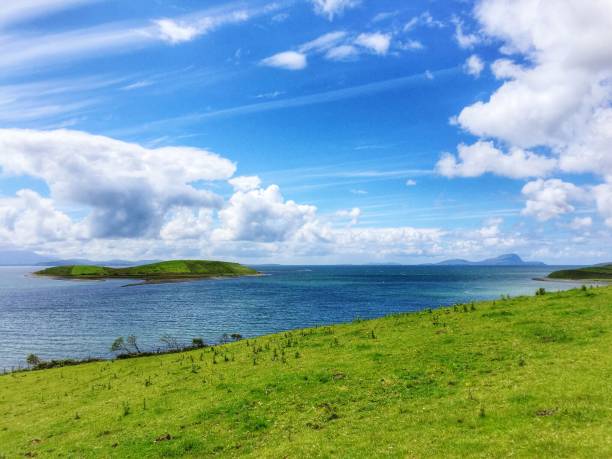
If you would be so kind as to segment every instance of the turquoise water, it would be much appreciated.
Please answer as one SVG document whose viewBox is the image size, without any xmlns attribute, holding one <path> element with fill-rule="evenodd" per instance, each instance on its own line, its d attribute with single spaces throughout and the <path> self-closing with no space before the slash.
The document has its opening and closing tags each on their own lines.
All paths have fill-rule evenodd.
<svg viewBox="0 0 612 459">
<path fill-rule="evenodd" d="M 411 311 L 472 300 L 496 298 L 503 294 L 533 294 L 537 288 L 543 286 L 548 290 L 560 290 L 576 286 L 568 283 L 540 282 L 531 279 L 544 276 L 556 268 L 550 267 L 346 266 L 258 267 L 267 276 L 125 287 L 126 280 L 94 281 L 69 281 L 34 277 L 29 274 L 37 268 L 0 267 L 0 369 L 24 365 L 26 354 L 34 353 L 45 359 L 66 358 L 109 357 L 108 348 L 116 336 L 133 334 L 137 336 L 142 347 L 152 351 L 161 346 L 159 338 L 166 333 L 187 344 L 194 337 L 202 337 L 209 342 L 217 342 L 223 333 L 239 333 L 247 337 L 301 327 L 350 321 L 356 318 L 372 318 L 396 312 Z"/>
</svg>

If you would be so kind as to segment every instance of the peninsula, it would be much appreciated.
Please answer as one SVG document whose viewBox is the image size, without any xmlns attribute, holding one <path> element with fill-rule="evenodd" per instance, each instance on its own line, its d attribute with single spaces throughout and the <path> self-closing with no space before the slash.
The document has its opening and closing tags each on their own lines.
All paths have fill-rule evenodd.
<svg viewBox="0 0 612 459">
<path fill-rule="evenodd" d="M 130 279 L 139 279 L 147 281 L 167 281 L 219 277 L 231 277 L 253 275 L 258 275 L 257 271 L 237 263 L 219 261 L 197 260 L 173 260 L 136 266 L 115 268 L 103 266 L 89 265 L 72 265 L 51 267 L 34 273 L 36 275 L 70 279 L 111 279 L 115 278 Z"/>
<path fill-rule="evenodd" d="M 549 274 L 548 279 L 576 280 L 597 280 L 599 281 L 604 280 L 608 281 L 612 280 L 612 264 L 605 264 L 581 268 L 569 269 L 556 271 Z"/>
</svg>

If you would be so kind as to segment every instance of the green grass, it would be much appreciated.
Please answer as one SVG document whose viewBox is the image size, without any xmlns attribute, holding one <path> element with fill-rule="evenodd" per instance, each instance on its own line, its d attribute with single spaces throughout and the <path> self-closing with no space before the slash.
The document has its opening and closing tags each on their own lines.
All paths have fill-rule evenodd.
<svg viewBox="0 0 612 459">
<path fill-rule="evenodd" d="M 0 457 L 10 458 L 36 454 L 40 457 L 250 457 L 257 458 L 306 457 L 551 457 L 612 458 L 612 287 L 607 287 L 509 299 L 411 314 L 393 315 L 382 319 L 282 333 L 196 351 L 9 374 L 0 377 Z"/>
<path fill-rule="evenodd" d="M 548 275 L 549 278 L 556 279 L 581 280 L 603 280 L 612 279 L 612 264 L 608 265 L 604 265 L 581 268 L 556 271 Z"/>
<path fill-rule="evenodd" d="M 76 265 L 52 267 L 36 272 L 37 275 L 60 277 L 97 279 L 102 278 L 127 278 L 150 279 L 173 279 L 230 276 L 252 275 L 257 273 L 257 271 L 237 263 L 217 261 L 195 260 L 174 260 L 144 265 L 124 268 L 113 268 L 97 266 Z"/>
</svg>

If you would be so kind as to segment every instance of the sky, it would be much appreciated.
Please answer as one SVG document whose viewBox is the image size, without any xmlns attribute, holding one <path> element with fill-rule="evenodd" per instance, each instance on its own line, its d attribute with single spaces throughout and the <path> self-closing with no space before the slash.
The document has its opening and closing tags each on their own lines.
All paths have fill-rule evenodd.
<svg viewBox="0 0 612 459">
<path fill-rule="evenodd" d="M 273 0 L 233 2 L 184 0 L 24 0 L 0 5 L 0 250 L 27 249 L 50 257 L 104 259 L 216 258 L 252 263 L 425 263 L 451 258 L 477 259 L 508 253 L 553 264 L 585 264 L 612 260 L 612 45 L 612 4 L 608 0 Z"/>
</svg>

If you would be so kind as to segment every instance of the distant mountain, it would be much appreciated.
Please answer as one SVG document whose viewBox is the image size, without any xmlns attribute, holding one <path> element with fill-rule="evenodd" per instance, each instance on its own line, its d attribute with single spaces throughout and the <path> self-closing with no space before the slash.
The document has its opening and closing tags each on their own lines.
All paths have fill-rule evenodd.
<svg viewBox="0 0 612 459">
<path fill-rule="evenodd" d="M 463 259 L 455 259 L 447 260 L 433 264 L 440 266 L 545 266 L 546 264 L 542 262 L 524 261 L 516 254 L 506 254 L 493 258 L 491 258 L 479 261 L 471 261 Z"/>
<path fill-rule="evenodd" d="M 371 262 L 366 264 L 368 266 L 402 266 L 402 264 L 397 262 Z"/>
<path fill-rule="evenodd" d="M 52 258 L 47 256 L 42 256 L 32 251 L 22 250 L 0 250 L 0 266 L 32 266 L 42 262 L 48 262 L 52 261 Z"/>
<path fill-rule="evenodd" d="M 65 259 L 61 260 L 52 260 L 36 263 L 36 266 L 60 266 L 83 265 L 112 266 L 116 267 L 125 266 L 129 266 L 150 264 L 159 262 L 159 260 L 148 260 L 136 261 L 118 260 L 96 261 L 85 259 Z"/>
</svg>

